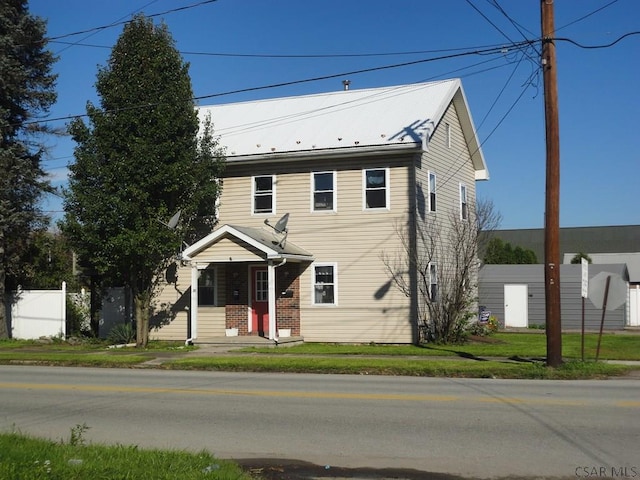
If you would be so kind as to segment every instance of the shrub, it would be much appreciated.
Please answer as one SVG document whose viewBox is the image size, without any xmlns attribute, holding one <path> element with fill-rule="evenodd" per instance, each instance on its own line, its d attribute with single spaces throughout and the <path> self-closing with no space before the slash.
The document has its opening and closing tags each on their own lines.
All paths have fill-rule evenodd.
<svg viewBox="0 0 640 480">
<path fill-rule="evenodd" d="M 111 330 L 108 335 L 107 340 L 112 344 L 127 344 L 135 342 L 136 338 L 136 332 L 134 328 L 131 323 L 124 323 L 115 326 Z"/>
</svg>

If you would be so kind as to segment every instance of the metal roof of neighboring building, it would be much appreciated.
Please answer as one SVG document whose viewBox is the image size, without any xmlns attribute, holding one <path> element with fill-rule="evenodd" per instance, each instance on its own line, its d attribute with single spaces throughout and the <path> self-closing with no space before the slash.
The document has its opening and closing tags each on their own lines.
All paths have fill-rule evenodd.
<svg viewBox="0 0 640 480">
<path fill-rule="evenodd" d="M 327 93 L 198 107 L 201 120 L 210 113 L 215 133 L 219 137 L 229 162 L 284 156 L 304 152 L 308 155 L 319 153 L 325 155 L 338 149 L 341 154 L 362 152 L 416 149 L 424 148 L 451 102 L 455 105 L 472 158 L 478 179 L 488 179 L 488 173 L 460 80 L 454 79 L 434 82 L 366 89 L 351 89 Z"/>
<path fill-rule="evenodd" d="M 636 252 L 632 253 L 588 253 L 593 265 L 606 264 L 626 264 L 627 266 L 629 277 L 629 281 L 633 283 L 640 283 L 640 252 Z M 570 263 L 577 252 L 572 253 L 565 253 L 564 256 L 563 263 Z M 637 246 L 640 250 L 640 245 Z"/>
<path fill-rule="evenodd" d="M 580 252 L 591 255 L 597 253 L 621 253 L 640 252 L 640 225 L 623 225 L 619 226 L 564 227 L 560 229 L 560 253 L 562 257 L 565 253 Z M 511 244 L 511 245 L 533 250 L 536 254 L 538 261 L 542 263 L 544 259 L 544 229 L 512 229 L 510 230 L 495 230 L 491 235 Z"/>
</svg>

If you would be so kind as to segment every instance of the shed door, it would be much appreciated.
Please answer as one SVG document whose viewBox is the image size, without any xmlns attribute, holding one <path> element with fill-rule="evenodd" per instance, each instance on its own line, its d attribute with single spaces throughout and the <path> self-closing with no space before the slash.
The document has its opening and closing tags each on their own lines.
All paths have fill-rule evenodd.
<svg viewBox="0 0 640 480">
<path fill-rule="evenodd" d="M 504 284 L 504 303 L 505 327 L 528 327 L 528 284 Z"/>
<path fill-rule="evenodd" d="M 636 284 L 635 288 L 632 288 L 629 293 L 629 300 L 630 310 L 629 321 L 628 326 L 640 326 L 640 286 Z"/>
</svg>

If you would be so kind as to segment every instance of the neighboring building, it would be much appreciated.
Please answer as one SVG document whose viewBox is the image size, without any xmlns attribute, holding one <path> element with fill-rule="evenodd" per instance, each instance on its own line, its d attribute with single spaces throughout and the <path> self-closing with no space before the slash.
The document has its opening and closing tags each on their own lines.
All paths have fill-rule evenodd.
<svg viewBox="0 0 640 480">
<path fill-rule="evenodd" d="M 417 340 L 416 298 L 408 299 L 392 286 L 381 255 L 395 255 L 403 250 L 398 228 L 435 218 L 448 223 L 453 214 L 464 218 L 475 205 L 475 182 L 489 177 L 460 80 L 455 80 L 228 104 L 200 108 L 200 118 L 210 114 L 222 146 L 226 148 L 227 161 L 219 207 L 219 227 L 183 252 L 183 263 L 167 275 L 167 281 L 157 300 L 151 338 L 205 340 L 227 335 L 259 335 L 272 339 L 289 335 L 309 341 L 411 343 Z"/>
<path fill-rule="evenodd" d="M 639 235 L 636 239 L 636 251 L 632 253 L 589 253 L 589 257 L 593 265 L 610 264 L 623 264 L 627 266 L 629 291 L 627 296 L 626 313 L 628 319 L 627 325 L 633 327 L 640 327 L 640 227 L 638 227 L 639 231 Z M 563 263 L 571 263 L 571 260 L 575 257 L 576 253 L 565 253 Z"/>
<path fill-rule="evenodd" d="M 546 321 L 545 302 L 544 265 L 483 265 L 480 270 L 479 281 L 479 304 L 497 317 L 502 327 L 522 328 L 536 326 L 544 326 Z M 582 324 L 581 265 L 561 265 L 560 270 L 561 302 L 561 321 L 563 330 L 580 330 Z M 605 330 L 621 330 L 631 325 L 625 302 L 621 307 L 605 312 Z M 603 271 L 619 276 L 627 286 L 628 278 L 627 267 L 623 264 L 604 265 L 589 265 L 588 274 L 590 280 Z M 585 303 L 585 328 L 590 331 L 599 330 L 603 311 L 586 298 Z"/>
<path fill-rule="evenodd" d="M 587 254 L 593 263 L 589 267 L 590 278 L 601 271 L 606 271 L 619 274 L 628 285 L 629 290 L 625 304 L 614 312 L 608 312 L 606 316 L 606 327 L 611 328 L 640 327 L 640 225 L 626 225 L 624 226 L 576 227 L 560 228 L 560 254 L 563 265 L 561 269 L 561 288 L 562 328 L 572 329 L 577 327 L 575 313 L 580 297 L 575 295 L 576 281 L 580 282 L 576 274 L 580 269 L 580 265 L 568 265 L 577 253 Z M 544 323 L 544 277 L 543 266 L 504 265 L 498 266 L 486 265 L 481 268 L 479 287 L 480 305 L 490 304 L 492 309 L 505 321 L 504 303 L 509 301 L 509 296 L 519 289 L 514 286 L 508 289 L 507 285 L 528 285 L 529 294 L 529 325 Z M 496 237 L 515 246 L 533 250 L 539 262 L 544 263 L 544 229 L 520 229 L 518 230 L 498 230 L 491 233 L 491 237 Z M 594 311 L 586 324 L 593 326 L 593 321 L 600 314 Z M 587 301 L 587 312 L 595 307 Z M 515 324 L 522 323 L 518 319 Z"/>
</svg>

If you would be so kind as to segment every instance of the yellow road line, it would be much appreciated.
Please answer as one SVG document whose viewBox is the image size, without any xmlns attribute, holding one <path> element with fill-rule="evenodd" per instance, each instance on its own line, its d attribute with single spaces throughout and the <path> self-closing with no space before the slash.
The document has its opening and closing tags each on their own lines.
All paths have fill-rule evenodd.
<svg viewBox="0 0 640 480">
<path fill-rule="evenodd" d="M 531 405 L 546 405 L 574 407 L 588 406 L 590 402 L 556 399 L 505 397 L 445 395 L 432 395 L 385 393 L 310 392 L 288 391 L 271 390 L 209 389 L 121 386 L 79 385 L 24 383 L 0 382 L 0 389 L 43 390 L 134 393 L 155 393 L 242 396 L 290 398 L 339 399 L 426 402 L 470 402 L 478 404 Z M 640 401 L 613 401 L 611 405 L 627 408 L 640 408 Z"/>
</svg>

